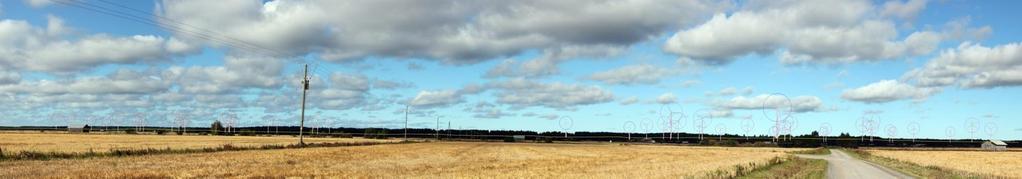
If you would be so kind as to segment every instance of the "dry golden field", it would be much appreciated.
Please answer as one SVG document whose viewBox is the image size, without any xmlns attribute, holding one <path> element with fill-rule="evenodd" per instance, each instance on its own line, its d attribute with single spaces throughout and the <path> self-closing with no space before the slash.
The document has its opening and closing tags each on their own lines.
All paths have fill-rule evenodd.
<svg viewBox="0 0 1022 179">
<path fill-rule="evenodd" d="M 688 147 L 672 146 L 601 144 L 552 144 L 516 143 L 449 142 L 403 144 L 271 150 L 260 150 L 206 153 L 54 160 L 29 160 L 0 162 L 0 178 L 53 178 L 76 177 L 86 178 L 161 177 L 187 178 L 260 177 L 321 177 L 352 178 L 591 178 L 666 178 L 697 177 L 718 169 L 729 169 L 736 165 L 752 163 L 764 163 L 775 157 L 787 155 L 783 152 L 801 149 L 755 148 Z"/>
<path fill-rule="evenodd" d="M 933 166 L 975 173 L 1014 178 L 1022 178 L 1022 160 L 1022 152 L 996 152 L 974 151 L 921 151 L 899 150 L 869 150 L 869 152 L 875 155 L 918 164 L 924 166 Z"/>
<path fill-rule="evenodd" d="M 144 149 L 148 148 L 163 149 L 167 148 L 178 149 L 193 148 L 216 147 L 228 144 L 235 146 L 245 146 L 280 145 L 293 144 L 297 142 L 297 138 L 289 137 L 259 137 L 237 136 L 190 136 L 168 135 L 139 135 L 117 134 L 77 134 L 55 133 L 15 133 L 5 132 L 0 134 L 0 146 L 6 154 L 22 151 L 55 152 L 86 152 L 90 150 L 97 152 L 105 152 L 111 149 Z M 305 138 L 306 143 L 333 142 L 366 142 L 370 141 L 383 142 L 399 142 L 395 140 L 382 140 L 351 138 Z"/>
</svg>

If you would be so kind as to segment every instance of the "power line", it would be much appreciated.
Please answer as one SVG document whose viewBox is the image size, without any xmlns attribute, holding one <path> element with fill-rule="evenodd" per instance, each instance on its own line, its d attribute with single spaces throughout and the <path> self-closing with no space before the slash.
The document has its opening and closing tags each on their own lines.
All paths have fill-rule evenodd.
<svg viewBox="0 0 1022 179">
<path fill-rule="evenodd" d="M 125 12 L 97 5 L 91 4 L 76 0 L 53 0 L 56 2 L 68 6 L 108 15 L 123 19 L 160 27 L 173 32 L 193 35 L 201 39 L 211 41 L 240 50 L 259 53 L 272 56 L 280 56 L 284 54 L 275 50 L 263 47 L 250 43 L 221 35 L 213 31 L 207 30 L 183 23 L 164 17 L 154 14 L 144 13 L 154 17 L 168 20 L 175 24 L 170 24 Z M 138 12 L 145 12 L 143 11 L 104 1 L 106 3 L 115 5 L 127 9 Z M 177 26 L 179 25 L 191 27 L 197 30 L 202 30 L 207 32 L 198 32 Z M 217 37 L 225 37 L 226 39 L 221 39 Z"/>
<path fill-rule="evenodd" d="M 197 38 L 209 41 L 229 47 L 238 50 L 272 56 L 284 56 L 285 53 L 241 40 L 236 39 L 229 36 L 223 35 L 214 31 L 195 26 L 156 14 L 129 7 L 116 3 L 104 0 L 97 0 L 103 3 L 111 5 L 121 9 L 125 9 L 136 13 L 130 13 L 119 10 L 77 0 L 55 0 L 55 2 L 71 7 L 79 8 L 85 10 L 108 15 L 119 18 L 144 24 L 156 26 L 175 33 L 184 34 L 189 34 Z M 302 128 L 304 128 L 304 116 L 305 104 L 308 88 L 309 90 L 308 64 L 305 64 L 305 72 L 300 89 L 302 90 L 302 123 Z M 300 143 L 304 144 L 302 137 L 300 131 Z M 153 20 L 146 16 L 151 16 L 157 20 Z M 135 14 L 145 14 L 143 17 Z"/>
<path fill-rule="evenodd" d="M 217 32 L 203 28 L 187 24 L 170 18 L 167 18 L 158 14 L 152 13 L 152 16 L 159 19 L 163 21 L 169 22 L 180 25 L 185 26 L 205 32 L 205 33 L 218 34 Z M 96 0 L 98 1 L 132 11 L 137 12 L 141 14 L 145 14 L 149 15 L 150 13 L 139 9 L 133 8 L 116 3 L 105 0 Z M 272 50 L 267 48 L 262 47 L 256 44 L 253 44 L 240 40 L 234 38 L 229 36 L 221 36 L 227 39 L 235 41 L 256 47 L 263 48 L 263 49 Z"/>
</svg>

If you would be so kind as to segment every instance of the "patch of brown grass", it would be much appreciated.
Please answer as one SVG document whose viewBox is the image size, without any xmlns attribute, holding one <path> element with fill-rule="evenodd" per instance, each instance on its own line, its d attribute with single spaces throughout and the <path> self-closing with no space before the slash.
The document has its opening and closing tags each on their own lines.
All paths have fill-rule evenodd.
<svg viewBox="0 0 1022 179">
<path fill-rule="evenodd" d="M 723 168 L 752 163 L 766 163 L 775 157 L 786 156 L 785 152 L 799 149 L 754 148 L 688 147 L 644 145 L 568 144 L 485 143 L 452 143 L 418 143 L 398 145 L 382 145 L 351 147 L 244 151 L 194 154 L 163 155 L 65 160 L 0 162 L 0 178 L 38 178 L 78 176 L 95 177 L 123 177 L 130 175 L 182 178 L 230 178 L 253 177 L 262 178 L 299 177 L 377 178 L 406 178 L 410 177 L 447 178 L 582 178 L 600 177 L 621 178 L 669 178 L 700 177 Z"/>
<path fill-rule="evenodd" d="M 952 171 L 963 171 L 968 173 L 962 175 L 973 173 L 983 175 L 990 175 L 999 177 L 1018 178 L 1022 178 L 1022 161 L 1022 152 L 998 152 L 976 151 L 920 151 L 898 150 L 869 150 L 868 152 L 873 155 L 900 161 L 907 162 L 926 167 Z"/>
<path fill-rule="evenodd" d="M 62 153 L 68 153 L 105 152 L 115 150 L 173 149 L 197 149 L 217 147 L 228 145 L 243 147 L 256 147 L 268 145 L 285 145 L 297 143 L 297 138 L 288 136 L 271 137 L 249 136 L 190 136 L 168 135 L 139 135 L 117 134 L 77 134 L 55 133 L 16 133 L 2 132 L 0 136 L 0 146 L 7 155 L 18 153 L 23 151 L 49 153 L 53 152 Z M 343 143 L 348 142 L 352 143 L 369 142 L 398 142 L 398 140 L 384 140 L 353 138 L 305 138 L 306 143 Z"/>
</svg>

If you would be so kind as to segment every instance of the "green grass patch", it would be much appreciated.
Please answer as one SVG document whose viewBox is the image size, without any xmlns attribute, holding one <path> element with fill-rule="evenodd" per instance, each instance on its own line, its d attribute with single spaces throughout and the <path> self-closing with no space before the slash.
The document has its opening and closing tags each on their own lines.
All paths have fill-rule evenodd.
<svg viewBox="0 0 1022 179">
<path fill-rule="evenodd" d="M 829 149 L 828 148 L 824 148 L 820 147 L 822 148 L 817 148 L 809 150 L 807 150 L 793 151 L 788 153 L 795 154 L 799 154 L 818 155 L 830 155 L 831 153 Z"/>
<path fill-rule="evenodd" d="M 764 164 L 748 163 L 750 164 L 736 165 L 727 169 L 719 169 L 697 178 L 731 179 L 736 178 L 809 178 L 815 179 L 818 178 L 823 178 L 825 174 L 827 162 L 825 160 L 809 159 L 800 158 L 788 155 L 787 157 L 777 157 L 773 158 Z"/>
<path fill-rule="evenodd" d="M 815 159 L 791 158 L 788 160 L 778 164 L 759 168 L 736 178 L 745 179 L 760 179 L 767 178 L 771 179 L 778 178 L 821 179 L 824 178 L 826 173 L 827 163 L 825 160 Z"/>
<path fill-rule="evenodd" d="M 954 179 L 970 179 L 993 178 L 999 178 L 999 177 L 968 172 L 950 169 L 934 166 L 924 166 L 914 163 L 894 159 L 880 156 L 873 155 L 867 151 L 854 149 L 841 149 L 853 157 L 877 164 L 887 167 L 918 178 L 931 178 Z"/>
</svg>

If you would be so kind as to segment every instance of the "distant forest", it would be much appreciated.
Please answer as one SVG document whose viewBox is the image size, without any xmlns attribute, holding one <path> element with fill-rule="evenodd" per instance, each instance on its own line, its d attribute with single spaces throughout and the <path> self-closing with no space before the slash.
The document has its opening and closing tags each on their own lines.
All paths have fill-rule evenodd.
<svg viewBox="0 0 1022 179">
<path fill-rule="evenodd" d="M 366 128 L 318 128 L 306 127 L 303 134 L 310 137 L 410 138 L 448 140 L 500 141 L 513 142 L 545 142 L 564 141 L 587 142 L 635 142 L 727 146 L 767 146 L 790 147 L 811 147 L 836 146 L 853 148 L 862 147 L 937 147 L 978 148 L 986 139 L 937 139 L 885 138 L 878 136 L 853 136 L 845 132 L 835 136 L 821 136 L 815 131 L 808 134 L 794 135 L 782 135 L 775 139 L 773 136 L 760 135 L 750 136 L 731 134 L 718 135 L 714 134 L 676 133 L 632 133 L 606 132 L 591 132 L 583 131 L 570 133 L 554 132 L 542 132 L 515 130 L 430 129 L 420 128 L 412 128 L 406 129 Z M 184 128 L 162 127 L 114 126 L 85 126 L 77 131 L 82 133 L 95 132 L 138 134 L 138 133 L 172 135 L 219 135 L 242 136 L 287 135 L 298 136 L 299 126 L 263 126 L 228 128 L 215 123 L 208 127 L 190 127 Z M 18 127 L 0 127 L 0 130 L 42 131 L 40 132 L 68 131 L 67 126 L 20 126 Z M 1005 141 L 1011 148 L 1022 147 L 1022 140 Z"/>
</svg>

